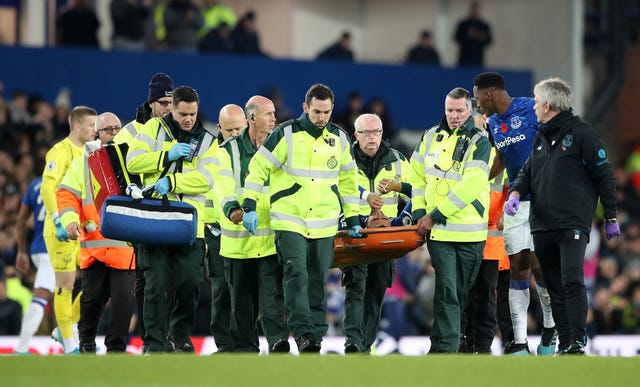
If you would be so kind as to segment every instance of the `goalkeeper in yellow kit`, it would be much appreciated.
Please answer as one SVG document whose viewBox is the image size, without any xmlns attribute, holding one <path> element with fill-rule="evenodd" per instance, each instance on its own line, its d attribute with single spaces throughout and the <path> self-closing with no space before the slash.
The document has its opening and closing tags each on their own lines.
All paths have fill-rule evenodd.
<svg viewBox="0 0 640 387">
<path fill-rule="evenodd" d="M 79 241 L 70 241 L 61 223 L 56 200 L 56 192 L 61 181 L 72 162 L 75 158 L 82 157 L 84 152 L 83 147 L 86 142 L 95 139 L 95 122 L 98 114 L 94 109 L 84 106 L 77 106 L 71 112 L 69 118 L 70 133 L 67 137 L 53 146 L 46 154 L 46 164 L 42 179 L 41 194 L 47 213 L 44 224 L 44 239 L 55 273 L 54 310 L 58 326 L 52 333 L 52 337 L 62 343 L 65 354 L 78 353 L 78 339 L 74 337 L 73 324 L 79 320 L 79 303 L 75 303 L 75 314 L 72 299 L 72 291 L 75 279 L 75 274 L 79 261 Z"/>
</svg>

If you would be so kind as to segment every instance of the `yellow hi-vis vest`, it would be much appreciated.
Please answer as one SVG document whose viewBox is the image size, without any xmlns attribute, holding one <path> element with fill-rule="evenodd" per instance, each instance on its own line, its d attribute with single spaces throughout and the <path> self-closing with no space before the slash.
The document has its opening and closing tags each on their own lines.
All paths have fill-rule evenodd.
<svg viewBox="0 0 640 387">
<path fill-rule="evenodd" d="M 219 178 L 215 185 L 216 197 L 220 198 L 219 213 L 221 232 L 221 244 L 220 255 L 226 258 L 260 258 L 276 254 L 275 239 L 275 234 L 270 225 L 270 205 L 269 184 L 263 186 L 260 194 L 254 196 L 256 201 L 256 210 L 258 217 L 258 225 L 253 236 L 241 223 L 236 225 L 224 214 L 225 208 L 240 208 L 240 204 L 244 198 L 244 189 L 241 177 L 245 172 L 241 165 L 246 165 L 256 151 L 249 139 L 248 128 L 241 135 L 227 140 L 221 145 L 220 154 L 220 169 Z M 246 150 L 252 149 L 251 153 Z"/>
<path fill-rule="evenodd" d="M 489 140 L 474 127 L 472 116 L 464 125 L 451 131 L 447 127 L 446 118 L 439 124 L 426 131 L 414 152 L 410 162 L 412 169 L 412 209 L 415 221 L 426 214 L 442 214 L 446 219 L 445 223 L 436 223 L 430 233 L 429 239 L 439 241 L 462 242 L 480 242 L 486 240 L 489 208 L 489 184 L 488 180 L 489 168 L 488 164 L 491 146 Z M 466 140 L 467 144 L 461 161 L 453 161 L 453 153 L 460 138 Z"/>
<path fill-rule="evenodd" d="M 155 185 L 166 165 L 170 165 L 167 175 L 170 181 L 171 189 L 167 196 L 171 200 L 177 201 L 181 200 L 194 206 L 197 211 L 198 225 L 197 238 L 204 238 L 204 211 L 206 200 L 206 193 L 212 188 L 219 169 L 218 154 L 218 142 L 215 136 L 206 129 L 198 151 L 191 161 L 183 161 L 182 172 L 176 172 L 176 163 L 168 161 L 168 151 L 178 142 L 173 136 L 164 119 L 151 118 L 141 129 L 129 145 L 129 150 L 127 154 L 127 168 L 130 173 L 143 175 L 143 185 Z M 166 119 L 172 119 L 169 115 Z"/>
<path fill-rule="evenodd" d="M 338 229 L 338 221 L 342 206 L 348 227 L 359 225 L 359 193 L 356 181 L 356 166 L 351 154 L 351 144 L 345 132 L 331 122 L 321 130 L 308 120 L 308 114 L 304 113 L 299 119 L 286 122 L 277 126 L 258 151 L 249 164 L 249 173 L 245 181 L 245 199 L 242 207 L 255 210 L 255 203 L 269 179 L 271 188 L 271 229 L 295 232 L 309 239 L 334 237 Z"/>
</svg>

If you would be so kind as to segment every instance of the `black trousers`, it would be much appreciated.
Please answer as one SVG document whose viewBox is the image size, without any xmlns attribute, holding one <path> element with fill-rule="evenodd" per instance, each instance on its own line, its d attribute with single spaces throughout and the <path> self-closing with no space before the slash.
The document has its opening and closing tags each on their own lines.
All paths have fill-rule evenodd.
<svg viewBox="0 0 640 387">
<path fill-rule="evenodd" d="M 231 305 L 230 326 L 230 333 L 233 345 L 233 352 L 259 352 L 259 341 L 257 328 L 257 324 L 259 308 L 259 266 L 262 258 L 250 258 L 236 259 L 224 258 L 224 266 L 226 279 L 229 285 Z"/>
<path fill-rule="evenodd" d="M 511 276 L 510 275 L 510 270 L 502 270 L 498 272 L 497 297 L 497 322 L 501 334 L 503 347 L 510 341 L 514 339 L 513 330 L 509 302 L 509 288 Z"/>
<path fill-rule="evenodd" d="M 344 325 L 346 338 L 345 346 L 355 343 L 361 351 L 370 352 L 371 346 L 374 342 L 378 331 L 382 305 L 387 288 L 393 284 L 395 269 L 395 260 L 385 262 L 353 266 L 343 269 L 342 283 L 345 287 Z"/>
<path fill-rule="evenodd" d="M 195 317 L 200 291 L 200 286 L 204 279 L 203 272 L 205 253 L 205 241 L 201 238 L 189 246 L 160 246 L 142 245 L 138 246 L 138 260 L 144 272 L 146 284 L 144 291 L 144 322 L 145 326 L 144 345 L 144 350 L 148 352 L 163 352 L 169 348 L 168 339 L 172 339 L 175 343 L 180 344 L 189 340 L 195 321 Z M 169 312 L 167 299 L 175 300 L 175 306 Z M 169 314 L 171 317 L 169 331 L 166 326 Z M 175 289 L 175 295 L 166 296 L 171 289 Z"/>
<path fill-rule="evenodd" d="M 565 349 L 578 340 L 584 343 L 587 312 L 587 300 L 583 268 L 585 251 L 589 238 L 589 234 L 576 230 L 555 230 L 557 231 L 533 233 L 533 237 L 536 254 L 539 260 L 546 287 L 550 295 L 553 317 L 555 321 L 559 339 L 559 350 Z"/>
<path fill-rule="evenodd" d="M 225 277 L 224 258 L 219 255 L 220 249 L 220 236 L 214 236 L 211 232 L 208 227 L 205 227 L 205 241 L 208 247 L 207 252 L 207 262 L 208 274 L 211 284 L 211 324 L 210 329 L 219 352 L 226 352 L 234 350 L 230 332 L 231 299 L 230 299 L 229 286 Z"/>
<path fill-rule="evenodd" d="M 497 325 L 496 306 L 496 289 L 498 281 L 498 260 L 489 260 L 485 259 L 481 262 L 479 271 L 473 286 L 469 292 L 461 322 L 461 331 L 466 337 L 467 349 L 484 353 L 490 353 L 490 349 L 494 338 Z"/>
<path fill-rule="evenodd" d="M 83 292 L 80 299 L 80 318 L 78 327 L 79 331 L 80 347 L 90 349 L 95 346 L 95 339 L 100 317 L 108 300 L 111 299 L 111 309 L 110 320 L 105 340 L 105 345 L 108 352 L 125 352 L 127 345 L 126 339 L 135 304 L 134 290 L 135 270 L 120 270 L 108 267 L 104 263 L 97 261 L 87 268 L 81 270 Z"/>
</svg>

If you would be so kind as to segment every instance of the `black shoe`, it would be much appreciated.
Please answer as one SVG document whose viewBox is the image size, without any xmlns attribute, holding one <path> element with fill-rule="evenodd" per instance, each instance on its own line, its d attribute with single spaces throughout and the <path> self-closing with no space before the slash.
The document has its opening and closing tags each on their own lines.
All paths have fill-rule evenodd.
<svg viewBox="0 0 640 387">
<path fill-rule="evenodd" d="M 181 339 L 170 338 L 168 341 L 171 350 L 167 350 L 170 352 L 183 353 L 194 353 L 195 349 L 190 339 L 191 338 Z"/>
<path fill-rule="evenodd" d="M 579 341 L 575 341 L 577 342 L 572 343 L 569 347 L 563 350 L 558 352 L 558 355 L 585 355 L 585 348 L 583 343 Z"/>
<path fill-rule="evenodd" d="M 270 350 L 270 353 L 289 353 L 290 351 L 290 345 L 287 339 L 282 339 L 273 344 L 273 345 Z"/>
<path fill-rule="evenodd" d="M 527 356 L 531 354 L 528 345 L 528 343 L 515 343 L 511 345 L 510 350 L 506 353 L 516 356 Z"/>
<path fill-rule="evenodd" d="M 361 350 L 356 343 L 349 343 L 345 345 L 345 349 L 344 350 L 345 354 L 353 353 L 357 353 L 361 352 Z"/>
<path fill-rule="evenodd" d="M 81 353 L 91 354 L 95 354 L 96 352 L 96 346 L 95 342 L 91 343 L 92 342 L 84 343 L 81 342 L 79 346 L 79 349 Z"/>
<path fill-rule="evenodd" d="M 317 341 L 313 334 L 309 333 L 306 333 L 296 340 L 298 347 L 299 353 L 319 353 L 321 349 L 321 342 Z"/>
<path fill-rule="evenodd" d="M 492 351 L 490 347 L 479 347 L 474 349 L 474 354 L 492 354 Z"/>
</svg>

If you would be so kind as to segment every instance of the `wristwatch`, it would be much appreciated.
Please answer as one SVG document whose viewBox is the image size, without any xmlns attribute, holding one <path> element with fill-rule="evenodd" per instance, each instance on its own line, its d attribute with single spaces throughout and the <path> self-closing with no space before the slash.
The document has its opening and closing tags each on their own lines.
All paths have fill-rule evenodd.
<svg viewBox="0 0 640 387">
<path fill-rule="evenodd" d="M 608 218 L 610 219 L 606 219 L 606 223 L 611 224 L 613 224 L 617 223 L 617 218 Z"/>
</svg>

